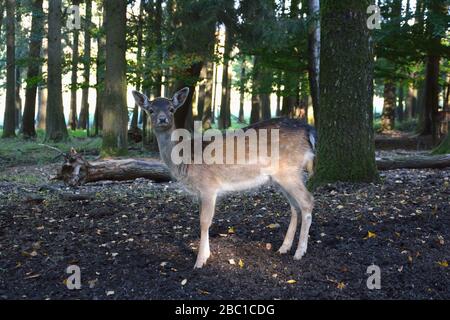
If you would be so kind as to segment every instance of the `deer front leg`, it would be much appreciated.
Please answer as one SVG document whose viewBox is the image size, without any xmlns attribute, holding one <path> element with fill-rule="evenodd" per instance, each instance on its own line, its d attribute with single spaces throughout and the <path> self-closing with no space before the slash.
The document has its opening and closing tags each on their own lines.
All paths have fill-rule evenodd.
<svg viewBox="0 0 450 320">
<path fill-rule="evenodd" d="M 200 242 L 199 249 L 196 262 L 193 268 L 202 268 L 206 262 L 210 255 L 209 238 L 209 228 L 212 222 L 213 217 L 215 209 L 216 194 L 202 195 L 200 201 L 201 201 L 200 208 Z"/>
</svg>

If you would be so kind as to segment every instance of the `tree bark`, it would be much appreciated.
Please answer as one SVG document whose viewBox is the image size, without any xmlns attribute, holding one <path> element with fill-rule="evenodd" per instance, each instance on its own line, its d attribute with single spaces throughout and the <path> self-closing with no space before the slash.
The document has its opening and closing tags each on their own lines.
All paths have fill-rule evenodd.
<svg viewBox="0 0 450 320">
<path fill-rule="evenodd" d="M 206 75 L 205 92 L 204 103 L 202 119 L 202 125 L 205 130 L 211 128 L 211 124 L 213 121 L 213 117 L 212 110 L 213 106 L 212 99 L 213 101 L 214 75 L 214 62 L 208 60 L 206 69 L 207 73 Z"/>
<path fill-rule="evenodd" d="M 84 29 L 84 43 L 83 66 L 83 77 L 82 92 L 81 107 L 78 122 L 78 128 L 83 129 L 87 129 L 89 134 L 89 90 L 90 86 L 91 58 L 91 34 L 92 4 L 92 0 L 86 0 L 86 13 Z"/>
<path fill-rule="evenodd" d="M 106 61 L 105 84 L 103 111 L 103 132 L 102 155 L 106 156 L 113 155 L 121 155 L 127 153 L 127 137 L 128 117 L 126 93 L 127 82 L 126 77 L 126 11 L 127 3 L 121 1 L 105 0 L 106 22 Z"/>
<path fill-rule="evenodd" d="M 42 48 L 42 41 L 44 30 L 44 23 L 43 0 L 34 0 L 32 4 L 32 20 L 31 33 L 29 47 L 29 55 L 27 75 L 27 84 L 22 126 L 23 138 L 32 138 L 36 137 L 35 124 L 35 116 L 36 104 L 37 88 L 40 82 L 41 72 L 40 74 L 41 62 L 40 56 Z"/>
<path fill-rule="evenodd" d="M 313 185 L 318 185 L 338 181 L 369 182 L 378 179 L 378 175 L 375 162 L 372 103 L 373 103 L 373 50 L 370 39 L 370 33 L 367 27 L 367 8 L 372 2 L 368 0 L 323 0 L 321 14 L 321 40 L 320 91 L 320 122 L 318 133 L 317 170 L 311 181 Z"/>
<path fill-rule="evenodd" d="M 229 69 L 230 59 L 233 43 L 231 31 L 227 28 L 225 36 L 225 43 L 223 61 L 222 87 L 222 94 L 220 110 L 218 126 L 219 126 L 219 129 L 226 129 L 231 126 L 230 96 L 230 90 L 231 92 L 230 83 L 230 73 Z"/>
<path fill-rule="evenodd" d="M 143 38 L 143 27 L 144 21 L 143 17 L 144 13 L 144 3 L 142 0 L 140 4 L 139 13 L 137 31 L 137 49 L 136 62 L 137 66 L 136 77 L 137 77 L 136 84 L 136 90 L 139 91 L 141 90 L 142 76 L 141 70 L 142 66 L 142 60 Z M 138 122 L 140 107 L 135 103 L 133 110 L 132 117 L 130 125 L 130 130 L 134 131 L 138 129 Z"/>
<path fill-rule="evenodd" d="M 240 123 L 244 123 L 245 122 L 244 113 L 245 90 L 245 83 L 246 73 L 245 58 L 242 62 L 241 66 L 240 83 L 240 97 L 239 114 L 239 118 L 238 118 Z"/>
<path fill-rule="evenodd" d="M 94 116 L 94 133 L 96 136 L 100 133 L 98 132 L 103 129 L 103 112 L 104 90 L 106 56 L 106 15 L 104 7 L 105 0 L 102 0 L 103 8 L 103 12 L 102 16 L 103 20 L 101 23 L 100 29 L 97 36 L 98 50 L 96 61 L 96 104 Z"/>
<path fill-rule="evenodd" d="M 311 27 L 308 42 L 309 40 L 309 66 L 308 71 L 309 77 L 310 91 L 311 95 L 314 114 L 314 124 L 317 128 L 319 124 L 319 94 L 320 90 L 319 85 L 320 63 L 320 16 L 319 18 L 320 10 L 320 0 L 309 0 L 309 13 L 311 17 L 314 17 L 314 21 Z"/>
<path fill-rule="evenodd" d="M 16 86 L 15 53 L 15 15 L 16 7 L 15 0 L 6 0 L 6 14 L 7 22 L 6 20 L 7 61 L 6 94 L 6 98 L 4 116 L 3 133 L 2 137 L 5 138 L 16 136 L 15 132 L 16 126 L 15 119 L 16 121 Z"/>
<path fill-rule="evenodd" d="M 46 114 L 46 140 L 57 142 L 67 139 L 68 135 L 64 116 L 64 112 L 62 96 L 62 51 L 61 36 L 62 14 L 61 1 L 57 0 L 49 0 L 48 25 L 48 94 Z"/>
<path fill-rule="evenodd" d="M 396 91 L 395 84 L 390 80 L 385 80 L 384 87 L 384 101 L 382 114 L 381 119 L 381 131 L 384 132 L 394 130 L 395 124 L 395 118 L 396 94 L 395 89 Z"/>
<path fill-rule="evenodd" d="M 403 83 L 399 83 L 398 92 L 398 103 L 397 107 L 396 116 L 399 122 L 402 122 L 404 119 L 404 88 Z"/>
<path fill-rule="evenodd" d="M 77 126 L 77 97 L 78 81 L 77 83 L 78 75 L 79 49 L 79 30 L 74 28 L 73 33 L 72 53 L 71 70 L 71 86 L 70 93 L 71 91 L 70 101 L 69 126 L 72 130 L 76 130 Z M 75 0 L 72 4 L 76 5 L 79 3 Z"/>
</svg>

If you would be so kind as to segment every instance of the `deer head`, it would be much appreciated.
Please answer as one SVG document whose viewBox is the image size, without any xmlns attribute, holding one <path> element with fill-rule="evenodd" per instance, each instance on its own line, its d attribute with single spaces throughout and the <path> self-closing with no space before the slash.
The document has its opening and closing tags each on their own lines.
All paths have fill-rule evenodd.
<svg viewBox="0 0 450 320">
<path fill-rule="evenodd" d="M 185 102 L 188 96 L 190 88 L 186 87 L 175 93 L 173 97 L 170 99 L 159 97 L 151 101 L 149 100 L 147 96 L 137 91 L 132 92 L 134 98 L 137 105 L 145 110 L 145 112 L 151 117 L 152 126 L 155 131 L 164 131 L 172 129 L 174 125 L 174 115 L 177 109 L 181 107 Z"/>
</svg>

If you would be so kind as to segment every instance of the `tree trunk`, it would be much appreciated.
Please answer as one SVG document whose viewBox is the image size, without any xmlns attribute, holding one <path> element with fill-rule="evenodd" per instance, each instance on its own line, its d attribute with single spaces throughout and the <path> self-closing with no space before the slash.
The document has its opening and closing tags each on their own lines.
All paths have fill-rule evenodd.
<svg viewBox="0 0 450 320">
<path fill-rule="evenodd" d="M 106 22 L 106 62 L 105 85 L 103 112 L 103 135 L 102 156 L 121 155 L 127 153 L 127 137 L 128 117 L 126 93 L 127 88 L 126 71 L 126 11 L 127 3 L 121 1 L 105 0 Z"/>
<path fill-rule="evenodd" d="M 77 93 L 78 85 L 77 81 L 78 77 L 77 73 L 78 73 L 79 49 L 79 33 L 78 29 L 74 29 L 73 32 L 72 55 L 71 68 L 71 90 L 70 88 L 71 94 L 70 101 L 69 126 L 72 130 L 76 130 L 77 126 Z M 76 5 L 79 3 L 75 0 L 72 4 Z"/>
<path fill-rule="evenodd" d="M 19 133 L 20 131 L 20 126 L 22 122 L 22 101 L 20 93 L 21 93 L 21 86 L 22 82 L 21 75 L 21 67 L 17 65 L 15 69 L 16 75 L 15 97 L 15 121 L 16 129 L 19 129 Z"/>
<path fill-rule="evenodd" d="M 57 142 L 67 139 L 68 134 L 65 122 L 62 95 L 62 53 L 61 34 L 62 14 L 61 1 L 57 0 L 49 0 L 48 27 L 48 96 L 46 114 L 46 140 Z"/>
<path fill-rule="evenodd" d="M 1 30 L 3 21 L 5 6 L 5 1 L 2 1 L 0 4 L 0 33 L 1 35 Z"/>
<path fill-rule="evenodd" d="M 22 126 L 23 138 L 32 138 L 36 137 L 35 124 L 35 118 L 36 100 L 37 88 L 40 81 L 40 64 L 41 66 L 40 56 L 42 48 L 42 41 L 44 30 L 44 23 L 43 0 L 34 0 L 32 6 L 32 20 L 31 33 L 29 47 L 29 55 L 27 75 L 27 82 L 25 103 Z"/>
<path fill-rule="evenodd" d="M 222 94 L 220 110 L 219 119 L 218 125 L 219 129 L 226 129 L 231 126 L 230 96 L 230 90 L 231 92 L 230 83 L 230 57 L 232 49 L 233 43 L 231 31 L 226 27 L 225 42 L 223 61 L 222 88 Z"/>
<path fill-rule="evenodd" d="M 320 10 L 320 0 L 309 0 L 309 13 L 311 17 L 314 17 L 314 22 L 311 27 L 309 35 L 309 66 L 308 70 L 309 78 L 310 91 L 311 95 L 314 114 L 314 123 L 317 129 L 319 122 L 319 92 L 320 56 L 320 16 L 319 18 Z"/>
<path fill-rule="evenodd" d="M 240 83 L 240 96 L 239 115 L 239 123 L 243 123 L 245 122 L 244 113 L 245 90 L 245 80 L 246 76 L 245 59 L 242 62 L 241 66 Z"/>
<path fill-rule="evenodd" d="M 399 122 L 402 122 L 404 118 L 404 88 L 403 83 L 399 83 L 398 92 L 398 102 L 396 116 Z"/>
<path fill-rule="evenodd" d="M 3 130 L 2 138 L 14 137 L 16 125 L 15 121 L 16 117 L 15 115 L 16 111 L 16 91 L 15 56 L 15 6 L 15 0 L 6 0 L 6 14 L 7 22 L 6 20 L 7 64 L 6 68 L 7 72 L 6 83 L 6 97 Z"/>
<path fill-rule="evenodd" d="M 313 186 L 338 181 L 361 181 L 368 182 L 376 180 L 378 176 L 375 160 L 372 105 L 373 101 L 373 50 L 371 46 L 370 35 L 367 25 L 367 8 L 372 2 L 368 0 L 324 0 L 322 4 L 321 29 L 320 103 L 320 124 L 318 128 L 318 136 L 317 169 L 312 181 Z"/>
<path fill-rule="evenodd" d="M 212 102 L 213 98 L 214 78 L 214 62 L 210 61 L 207 64 L 207 70 L 205 88 L 205 92 L 203 112 L 202 121 L 202 125 L 204 129 L 208 129 L 212 127 L 211 126 L 213 116 L 212 111 L 213 104 Z"/>
<path fill-rule="evenodd" d="M 142 60 L 143 38 L 143 27 L 144 21 L 143 17 L 144 13 L 144 3 L 145 2 L 141 1 L 140 5 L 138 21 L 137 34 L 137 51 L 136 62 L 137 66 L 136 77 L 137 77 L 136 84 L 136 90 L 139 91 L 141 90 L 142 76 L 141 70 L 142 66 Z M 134 131 L 138 129 L 138 122 L 140 107 L 135 103 L 133 110 L 132 117 L 130 125 L 130 130 Z"/>
<path fill-rule="evenodd" d="M 104 90 L 106 56 L 106 15 L 104 7 L 105 0 L 102 0 L 103 6 L 103 20 L 101 24 L 100 30 L 97 37 L 98 49 L 96 60 L 96 106 L 94 116 L 94 124 L 95 130 L 94 134 L 97 136 L 99 133 L 99 131 L 103 129 L 103 112 Z"/>
<path fill-rule="evenodd" d="M 384 132 L 394 130 L 395 124 L 395 118 L 396 94 L 395 89 L 396 91 L 395 84 L 390 80 L 385 80 L 384 87 L 384 101 L 382 114 L 381 119 L 381 131 Z"/>
<path fill-rule="evenodd" d="M 92 8 L 92 0 L 86 0 L 86 15 L 84 29 L 84 34 L 85 38 L 84 41 L 83 68 L 83 78 L 82 93 L 81 106 L 78 123 L 78 128 L 83 129 L 87 129 L 89 134 L 89 96 L 91 64 L 91 30 Z"/>
<path fill-rule="evenodd" d="M 38 108 L 37 127 L 38 129 L 45 130 L 46 118 L 47 96 L 47 89 L 45 85 L 41 85 L 38 89 Z"/>
<path fill-rule="evenodd" d="M 208 63 L 205 63 L 202 68 L 200 75 L 201 80 L 200 78 L 199 90 L 197 106 L 197 113 L 196 120 L 202 121 L 205 110 L 206 87 L 207 79 L 207 73 Z"/>
<path fill-rule="evenodd" d="M 405 107 L 405 111 L 404 116 L 405 114 L 405 120 L 408 120 L 413 118 L 413 114 L 414 104 L 416 103 L 416 99 L 412 85 L 408 85 L 407 92 L 406 102 Z"/>
<path fill-rule="evenodd" d="M 439 137 L 438 111 L 439 103 L 439 80 L 440 56 L 436 51 L 441 45 L 441 33 L 445 33 L 445 29 L 440 31 L 441 26 L 435 22 L 437 18 L 446 18 L 447 6 L 443 1 L 437 0 L 431 0 L 427 3 L 430 15 L 435 14 L 435 19 L 428 18 L 426 33 L 429 43 L 428 47 L 429 51 L 427 56 L 425 81 L 424 104 L 423 115 L 421 118 L 422 122 L 420 128 L 420 134 L 424 135 L 428 134 L 432 134 L 434 142 L 437 142 Z"/>
</svg>

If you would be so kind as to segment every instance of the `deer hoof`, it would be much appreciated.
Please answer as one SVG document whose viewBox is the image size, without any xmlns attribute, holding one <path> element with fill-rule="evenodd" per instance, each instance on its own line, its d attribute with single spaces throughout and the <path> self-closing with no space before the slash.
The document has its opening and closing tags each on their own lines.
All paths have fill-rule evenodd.
<svg viewBox="0 0 450 320">
<path fill-rule="evenodd" d="M 295 260 L 301 260 L 301 259 L 306 253 L 306 248 L 300 248 L 295 252 L 294 259 Z"/>
<path fill-rule="evenodd" d="M 290 246 L 282 245 L 278 251 L 279 254 L 284 254 L 288 253 L 288 250 L 289 252 L 291 248 Z"/>
</svg>

